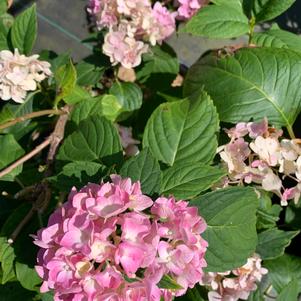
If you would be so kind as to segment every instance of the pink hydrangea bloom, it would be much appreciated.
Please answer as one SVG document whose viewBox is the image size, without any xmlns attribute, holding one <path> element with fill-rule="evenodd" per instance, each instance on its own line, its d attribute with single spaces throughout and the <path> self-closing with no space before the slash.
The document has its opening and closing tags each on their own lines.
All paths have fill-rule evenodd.
<svg viewBox="0 0 301 301">
<path fill-rule="evenodd" d="M 141 62 L 141 58 L 142 54 L 147 52 L 148 46 L 141 41 L 137 41 L 135 38 L 127 36 L 127 33 L 121 30 L 119 31 L 115 31 L 111 30 L 105 37 L 105 41 L 103 47 L 103 52 L 110 57 L 110 60 L 113 66 L 119 63 L 126 68 L 132 68 L 138 66 Z"/>
<path fill-rule="evenodd" d="M 132 128 L 123 126 L 116 124 L 117 127 L 121 141 L 122 146 L 126 155 L 128 156 L 132 156 L 136 155 L 139 151 L 139 150 L 137 146 L 141 142 L 137 140 L 132 137 Z"/>
<path fill-rule="evenodd" d="M 205 5 L 209 3 L 209 1 L 207 0 L 177 0 L 179 4 L 178 11 L 179 17 L 185 19 L 189 19 L 194 15 L 196 14 L 199 9 L 200 9 Z"/>
<path fill-rule="evenodd" d="M 222 273 L 213 273 L 211 272 L 204 275 L 202 282 L 201 280 L 201 285 L 206 285 L 209 289 L 208 297 L 209 301 L 227 301 L 248 300 L 249 295 L 252 291 L 256 290 L 257 286 L 256 283 L 260 282 L 263 275 L 267 274 L 268 270 L 261 266 L 261 261 L 260 257 L 256 253 L 252 257 L 248 258 L 247 263 L 240 268 L 229 271 Z"/>
<path fill-rule="evenodd" d="M 111 175 L 111 182 L 96 184 L 89 184 L 79 191 L 72 189 L 67 202 L 50 216 L 47 227 L 39 231 L 33 242 L 41 248 L 38 254 L 36 270 L 40 277 L 44 280 L 40 292 L 54 291 L 54 301 L 101 301 L 105 300 L 128 301 L 134 301 L 147 300 L 160 301 L 162 297 L 167 301 L 186 292 L 187 288 L 192 287 L 202 279 L 203 269 L 206 265 L 204 257 L 208 243 L 199 235 L 206 230 L 206 223 L 198 214 L 197 208 L 188 206 L 186 201 L 177 201 L 173 198 L 159 198 L 154 202 L 147 196 L 142 193 L 139 182 L 132 183 L 131 179 L 123 179 L 117 175 Z M 159 287 L 159 283 L 163 275 L 168 275 L 180 284 L 182 289 L 170 291 Z"/>
<path fill-rule="evenodd" d="M 109 30 L 105 37 L 105 42 L 103 48 L 104 53 L 109 56 L 112 64 L 115 65 L 120 63 L 122 66 L 129 69 L 138 66 L 141 62 L 141 55 L 149 50 L 149 45 L 155 46 L 158 42 L 160 44 L 175 31 L 176 24 L 175 19 L 178 13 L 170 11 L 158 1 L 152 6 L 152 2 L 148 0 L 90 0 L 88 7 L 88 11 L 94 18 L 99 29 L 108 28 Z"/>
<path fill-rule="evenodd" d="M 175 25 L 175 20 L 176 14 L 174 13 L 169 12 L 167 8 L 162 6 L 160 2 L 156 2 L 153 7 L 152 14 L 154 18 L 154 22 L 157 26 L 157 42 L 161 42 L 170 36 L 175 30 L 176 24 Z"/>
</svg>

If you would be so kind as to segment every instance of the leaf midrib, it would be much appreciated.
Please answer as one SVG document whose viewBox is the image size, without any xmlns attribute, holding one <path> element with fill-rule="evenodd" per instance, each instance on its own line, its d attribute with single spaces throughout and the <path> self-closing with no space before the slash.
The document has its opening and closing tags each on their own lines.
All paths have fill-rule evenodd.
<svg viewBox="0 0 301 301">
<path fill-rule="evenodd" d="M 220 70 L 220 71 L 225 73 L 249 84 L 250 85 L 251 85 L 269 101 L 275 108 L 277 112 L 281 115 L 287 126 L 291 126 L 291 125 L 288 120 L 284 114 L 284 113 L 270 97 L 259 87 L 250 81 L 246 79 L 228 71 L 224 69 L 222 69 L 217 66 L 210 66 L 211 68 Z"/>
</svg>

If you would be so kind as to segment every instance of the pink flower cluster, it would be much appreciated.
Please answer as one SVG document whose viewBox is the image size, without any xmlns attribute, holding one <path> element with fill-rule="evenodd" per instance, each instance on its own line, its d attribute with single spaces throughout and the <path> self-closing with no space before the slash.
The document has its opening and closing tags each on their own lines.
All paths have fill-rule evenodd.
<svg viewBox="0 0 301 301">
<path fill-rule="evenodd" d="M 261 282 L 262 276 L 268 273 L 268 270 L 262 267 L 261 266 L 261 261 L 260 257 L 256 254 L 255 254 L 248 259 L 246 264 L 239 268 L 234 270 L 221 273 L 216 273 L 210 272 L 205 274 L 201 283 L 203 285 L 208 286 L 209 290 L 208 297 L 209 301 L 228 301 L 247 300 L 251 291 L 255 291 L 257 288 L 256 282 Z"/>
<path fill-rule="evenodd" d="M 187 19 L 193 15 L 204 5 L 210 1 L 204 0 L 180 0 L 176 2 L 178 10 L 173 12 L 168 10 L 166 6 L 162 5 L 159 1 L 155 2 L 153 6 L 150 0 L 89 0 L 88 12 L 95 17 L 96 23 L 99 29 L 108 28 L 103 47 L 103 52 L 110 57 L 110 61 L 114 65 L 121 63 L 124 68 L 132 68 L 138 66 L 141 62 L 141 56 L 148 51 L 150 45 L 154 46 L 158 43 L 160 44 L 174 32 L 176 27 L 176 18 Z"/>
<path fill-rule="evenodd" d="M 126 301 L 138 301 L 147 300 L 160 301 L 161 296 L 165 300 L 172 300 L 173 295 L 181 295 L 185 293 L 188 287 L 192 287 L 201 280 L 206 263 L 204 259 L 207 243 L 200 235 L 207 227 L 204 221 L 198 214 L 197 207 L 188 207 L 188 203 L 184 201 L 177 201 L 172 197 L 168 198 L 160 197 L 154 202 L 147 196 L 142 194 L 139 182 L 132 183 L 130 179 L 122 179 L 116 175 L 111 175 L 112 182 L 99 184 L 89 184 L 77 192 L 74 188 L 70 194 L 67 202 L 50 216 L 47 228 L 41 229 L 35 238 L 35 244 L 41 247 L 38 256 L 37 272 L 44 281 L 41 287 L 41 292 L 54 291 L 54 301 L 103 301 L 107 300 Z M 164 274 L 173 278 L 182 288 L 178 290 L 161 289 L 159 283 Z"/>
<path fill-rule="evenodd" d="M 129 157 L 131 156 L 135 156 L 139 151 L 139 150 L 137 146 L 141 142 L 133 138 L 132 133 L 132 129 L 131 127 L 127 127 L 116 124 L 120 138 L 122 146 L 124 150 L 124 154 Z"/>
<path fill-rule="evenodd" d="M 301 193 L 301 143 L 300 139 L 288 139 L 282 138 L 282 131 L 268 126 L 268 122 L 266 118 L 261 122 L 257 123 L 253 122 L 249 123 L 239 123 L 233 128 L 226 131 L 231 140 L 228 144 L 221 146 L 218 151 L 222 160 L 226 164 L 229 173 L 224 185 L 233 184 L 253 183 L 260 184 L 262 189 L 272 192 L 278 196 L 281 200 L 281 205 L 286 206 L 289 200 L 299 201 Z M 292 183 L 286 184 L 285 179 L 289 179 Z"/>
</svg>

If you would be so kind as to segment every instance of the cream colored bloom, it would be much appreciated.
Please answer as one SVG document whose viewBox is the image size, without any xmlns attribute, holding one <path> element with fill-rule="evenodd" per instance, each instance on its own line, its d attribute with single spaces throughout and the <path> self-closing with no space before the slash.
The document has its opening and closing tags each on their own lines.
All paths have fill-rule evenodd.
<svg viewBox="0 0 301 301">
<path fill-rule="evenodd" d="M 49 63 L 45 61 L 38 61 L 39 56 L 35 55 L 28 57 L 24 55 L 20 55 L 18 49 L 15 49 L 15 52 L 13 53 L 7 50 L 0 51 L 0 98 L 3 100 L 9 100 L 11 99 L 18 103 L 23 103 L 25 98 L 28 91 L 33 91 L 37 89 L 37 84 L 52 74 Z"/>
</svg>

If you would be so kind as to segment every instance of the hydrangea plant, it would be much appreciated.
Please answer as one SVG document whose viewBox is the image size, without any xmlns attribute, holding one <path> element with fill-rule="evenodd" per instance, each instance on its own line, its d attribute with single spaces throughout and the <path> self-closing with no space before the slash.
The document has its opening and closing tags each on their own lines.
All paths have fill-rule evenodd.
<svg viewBox="0 0 301 301">
<path fill-rule="evenodd" d="M 297 301 L 301 293 L 301 261 L 299 253 L 301 221 L 301 145 L 299 124 L 301 107 L 301 41 L 299 36 L 281 29 L 275 22 L 275 18 L 283 13 L 296 1 L 292 0 L 192 0 L 162 1 L 138 0 L 89 0 L 83 14 L 87 12 L 92 31 L 83 42 L 91 44 L 92 54 L 80 61 L 75 61 L 70 54 L 55 53 L 50 49 L 37 54 L 33 51 L 37 34 L 37 18 L 36 5 L 32 5 L 16 16 L 9 14 L 12 1 L 0 0 L 0 300 L 47 301 L 221 301 L 256 300 Z M 191 66 L 184 66 L 169 42 L 169 37 L 183 34 L 216 39 L 231 39 L 232 46 L 207 51 Z"/>
</svg>

